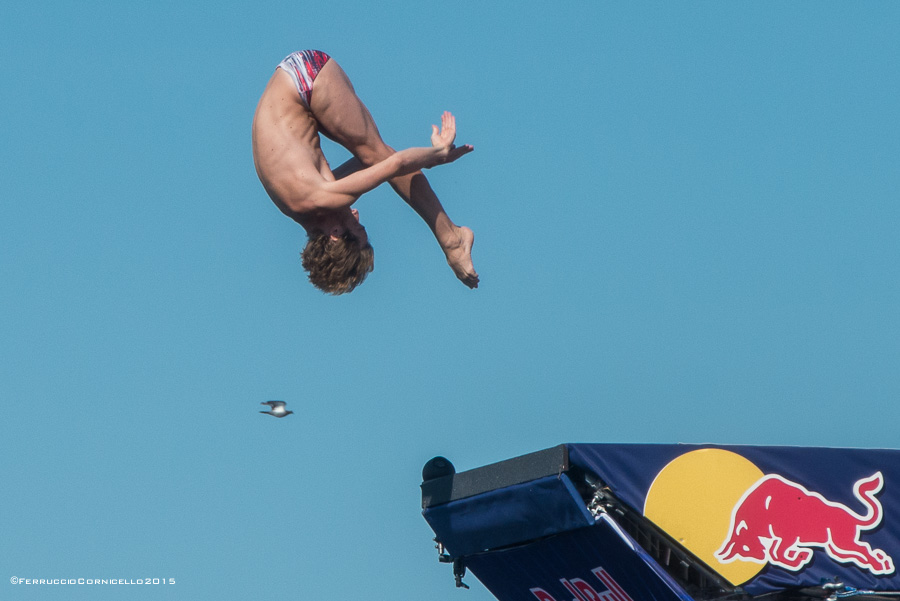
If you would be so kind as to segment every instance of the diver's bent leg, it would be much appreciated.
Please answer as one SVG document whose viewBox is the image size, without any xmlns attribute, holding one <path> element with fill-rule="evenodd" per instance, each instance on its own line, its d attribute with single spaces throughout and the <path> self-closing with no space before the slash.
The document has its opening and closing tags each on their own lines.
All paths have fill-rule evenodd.
<svg viewBox="0 0 900 601">
<path fill-rule="evenodd" d="M 315 80 L 310 107 L 322 133 L 347 149 L 365 166 L 371 166 L 387 158 L 396 151 L 383 141 L 371 114 L 356 93 L 348 77 L 332 58 L 323 66 Z M 471 258 L 471 249 L 474 236 L 469 228 L 460 228 L 451 221 L 425 176 L 420 170 L 413 173 L 393 178 L 389 182 L 395 191 L 428 225 L 445 254 L 448 262 L 459 279 L 469 287 L 476 287 L 478 282 Z M 335 176 L 340 177 L 350 172 L 355 166 L 351 161 L 336 169 Z"/>
</svg>

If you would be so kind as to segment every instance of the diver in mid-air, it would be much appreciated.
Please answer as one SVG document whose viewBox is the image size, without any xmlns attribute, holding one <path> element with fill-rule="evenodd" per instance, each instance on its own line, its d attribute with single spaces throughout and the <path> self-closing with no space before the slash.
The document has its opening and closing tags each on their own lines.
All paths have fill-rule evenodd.
<svg viewBox="0 0 900 601">
<path fill-rule="evenodd" d="M 312 283 L 325 292 L 338 295 L 353 290 L 373 268 L 373 252 L 356 210 L 351 208 L 361 195 L 387 181 L 430 227 L 456 276 L 468 287 L 475 289 L 480 281 L 470 257 L 475 234 L 468 228 L 457 226 L 450 220 L 421 170 L 454 161 L 473 150 L 471 145 L 455 146 L 455 118 L 448 111 L 442 115 L 440 128 L 432 125 L 431 147 L 411 148 L 396 152 L 382 140 L 372 116 L 356 94 L 350 80 L 334 59 L 321 51 L 307 50 L 291 54 L 278 65 L 259 102 L 252 126 L 253 155 L 257 172 L 264 187 L 277 206 L 306 230 L 309 240 L 302 254 L 302 261 Z M 332 171 L 320 147 L 320 133 L 347 148 L 355 157 Z"/>
</svg>

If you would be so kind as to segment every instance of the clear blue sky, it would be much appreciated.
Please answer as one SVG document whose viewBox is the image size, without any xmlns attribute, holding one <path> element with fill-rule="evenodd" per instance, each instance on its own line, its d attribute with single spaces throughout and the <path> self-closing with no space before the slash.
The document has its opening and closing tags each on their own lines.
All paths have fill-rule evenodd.
<svg viewBox="0 0 900 601">
<path fill-rule="evenodd" d="M 0 454 L 5 468 L 0 505 L 0 597 L 7 599 L 408 599 L 488 601 L 492 597 L 471 577 L 472 591 L 454 590 L 449 567 L 439 564 L 419 509 L 420 467 L 438 453 L 467 469 L 566 442 L 682 442 L 897 447 L 900 388 L 900 122 L 900 5 L 888 2 L 359 2 L 73 2 L 6 0 L 0 10 L 0 198 L 0 402 Z M 453 219 L 476 231 L 474 258 L 483 283 L 474 293 L 457 283 L 425 225 L 384 185 L 357 203 L 376 250 L 376 270 L 354 294 L 332 299 L 308 285 L 298 261 L 305 234 L 270 203 L 253 171 L 249 135 L 255 104 L 277 62 L 301 47 L 325 49 L 343 65 L 392 146 L 423 145 L 443 109 L 457 114 L 460 142 L 474 144 L 475 154 L 428 174 Z M 175 586 L 13 586 L 11 578 L 175 578 Z M 256 413 L 267 399 L 285 399 L 296 413 L 281 421 Z M 333 164 L 347 154 L 327 145 Z"/>
</svg>

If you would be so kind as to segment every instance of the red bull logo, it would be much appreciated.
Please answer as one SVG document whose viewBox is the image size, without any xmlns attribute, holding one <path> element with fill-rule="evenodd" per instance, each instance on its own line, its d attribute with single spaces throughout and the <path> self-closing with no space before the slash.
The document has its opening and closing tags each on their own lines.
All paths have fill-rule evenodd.
<svg viewBox="0 0 900 601">
<path fill-rule="evenodd" d="M 791 571 L 798 571 L 812 561 L 815 549 L 823 549 L 834 561 L 855 565 L 876 575 L 892 574 L 895 569 L 893 559 L 881 549 L 874 549 L 861 539 L 864 532 L 877 528 L 881 524 L 883 515 L 882 505 L 876 496 L 884 485 L 882 473 L 878 472 L 869 477 L 858 480 L 853 487 L 854 496 L 865 506 L 865 514 L 859 514 L 843 504 L 831 501 L 799 484 L 775 474 L 765 475 L 744 493 L 732 510 L 729 534 L 715 554 L 715 558 L 724 563 L 742 561 L 763 564 L 769 563 Z"/>
</svg>

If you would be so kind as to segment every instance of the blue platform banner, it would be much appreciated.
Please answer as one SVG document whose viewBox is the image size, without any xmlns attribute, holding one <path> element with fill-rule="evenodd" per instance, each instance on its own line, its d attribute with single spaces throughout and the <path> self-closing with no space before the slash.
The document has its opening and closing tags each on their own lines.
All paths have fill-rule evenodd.
<svg viewBox="0 0 900 601">
<path fill-rule="evenodd" d="M 839 582 L 854 589 L 873 591 L 900 591 L 900 575 L 896 569 L 900 556 L 900 451 L 831 448 L 680 445 L 571 444 L 567 446 L 572 466 L 598 477 L 620 501 L 658 527 L 732 585 L 756 595 Z"/>
<path fill-rule="evenodd" d="M 591 525 L 595 522 L 569 478 L 564 473 L 488 492 L 477 496 L 427 509 L 423 512 L 425 519 L 436 533 L 440 533 L 440 541 L 453 557 L 458 557 L 532 540 Z"/>
<path fill-rule="evenodd" d="M 501 601 L 692 601 L 691 597 L 611 519 L 605 515 L 599 517 L 593 526 L 584 527 L 527 544 L 467 557 L 466 564 L 475 576 Z"/>
</svg>

